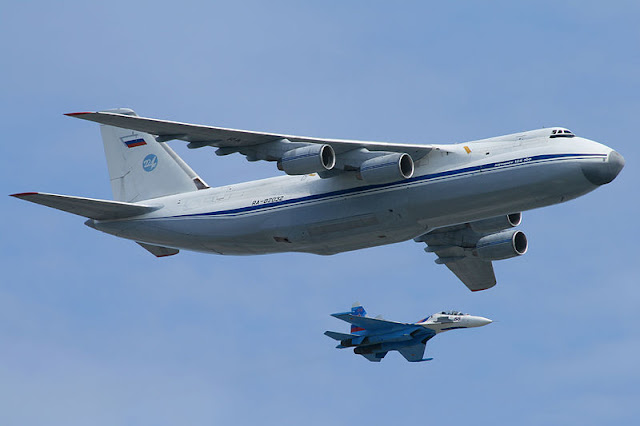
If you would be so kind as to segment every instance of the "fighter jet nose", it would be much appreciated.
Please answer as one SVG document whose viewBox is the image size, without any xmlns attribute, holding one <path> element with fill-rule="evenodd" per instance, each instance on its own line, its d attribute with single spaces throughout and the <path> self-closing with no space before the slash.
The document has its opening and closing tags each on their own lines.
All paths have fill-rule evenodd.
<svg viewBox="0 0 640 426">
<path fill-rule="evenodd" d="M 492 319 L 491 321 L 490 319 L 481 317 L 479 322 L 479 326 L 483 326 L 492 323 Z"/>
<path fill-rule="evenodd" d="M 487 325 L 493 322 L 492 321 L 492 320 L 482 317 L 472 317 L 470 326 L 473 327 L 478 327 Z"/>
<path fill-rule="evenodd" d="M 614 180 L 623 168 L 625 164 L 624 156 L 613 150 L 609 154 L 606 161 L 604 163 L 583 165 L 582 168 L 583 173 L 590 182 L 595 185 L 603 185 L 609 183 Z"/>
</svg>

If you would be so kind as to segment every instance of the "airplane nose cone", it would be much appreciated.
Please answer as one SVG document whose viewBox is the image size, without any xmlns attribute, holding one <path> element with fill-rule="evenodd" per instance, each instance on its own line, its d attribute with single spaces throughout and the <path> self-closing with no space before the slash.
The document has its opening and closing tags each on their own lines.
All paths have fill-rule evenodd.
<svg viewBox="0 0 640 426">
<path fill-rule="evenodd" d="M 585 177 L 594 185 L 603 185 L 609 183 L 614 180 L 623 168 L 625 164 L 624 156 L 615 151 L 611 151 L 608 156 L 606 161 L 602 163 L 583 165 L 582 170 Z"/>
<path fill-rule="evenodd" d="M 486 325 L 492 323 L 492 320 L 482 317 L 475 317 L 471 319 L 471 326 L 474 327 L 478 327 Z"/>
</svg>

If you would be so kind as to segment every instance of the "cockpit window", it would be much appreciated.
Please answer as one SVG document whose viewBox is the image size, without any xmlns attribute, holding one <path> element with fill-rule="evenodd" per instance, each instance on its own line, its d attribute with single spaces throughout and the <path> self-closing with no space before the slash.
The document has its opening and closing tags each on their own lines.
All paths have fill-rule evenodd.
<svg viewBox="0 0 640 426">
<path fill-rule="evenodd" d="M 460 316 L 465 315 L 469 315 L 458 311 L 452 310 L 450 311 L 442 311 L 441 314 L 448 315 Z"/>
<path fill-rule="evenodd" d="M 551 133 L 550 138 L 558 138 L 560 137 L 571 138 L 576 136 L 569 130 L 567 129 L 553 129 Z"/>
</svg>

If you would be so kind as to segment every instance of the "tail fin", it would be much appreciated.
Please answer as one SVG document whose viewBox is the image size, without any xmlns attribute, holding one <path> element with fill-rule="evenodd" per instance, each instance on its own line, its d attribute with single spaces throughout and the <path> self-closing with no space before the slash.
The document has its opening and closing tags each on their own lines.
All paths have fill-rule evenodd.
<svg viewBox="0 0 640 426">
<path fill-rule="evenodd" d="M 355 316 L 362 316 L 362 317 L 366 316 L 366 312 L 363 306 L 358 302 L 354 302 L 351 309 L 351 314 Z M 350 329 L 352 334 L 364 331 L 365 329 L 352 324 Z"/>
<path fill-rule="evenodd" d="M 186 192 L 194 191 L 208 187 L 196 173 L 166 144 L 157 142 L 153 136 L 146 133 L 105 125 L 101 125 L 101 131 L 114 199 L 118 201 L 133 202 Z M 133 110 L 125 108 L 106 111 L 128 115 L 137 115 Z"/>
</svg>

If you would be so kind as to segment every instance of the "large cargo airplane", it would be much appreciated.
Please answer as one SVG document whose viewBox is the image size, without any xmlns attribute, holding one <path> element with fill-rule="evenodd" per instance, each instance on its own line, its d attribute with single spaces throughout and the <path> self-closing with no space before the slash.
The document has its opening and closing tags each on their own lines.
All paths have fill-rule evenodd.
<svg viewBox="0 0 640 426">
<path fill-rule="evenodd" d="M 472 291 L 488 289 L 496 284 L 492 261 L 524 255 L 528 245 L 525 234 L 512 228 L 520 224 L 522 211 L 569 201 L 614 180 L 625 164 L 622 156 L 607 146 L 575 135 L 566 128 L 553 127 L 458 144 L 420 145 L 311 138 L 213 127 L 139 117 L 133 110 L 122 108 L 108 111 L 73 113 L 66 115 L 100 123 L 114 201 L 32 192 L 13 195 L 22 199 L 86 217 L 86 225 L 106 233 L 135 241 L 158 258 L 179 253 L 179 249 L 230 255 L 247 255 L 283 252 L 304 252 L 325 255 L 410 240 L 427 243 L 426 251 L 437 254 L 436 263 L 445 265 Z M 215 147 L 217 155 L 240 153 L 250 161 L 272 161 L 288 175 L 211 189 L 165 142 L 174 139 L 188 142 L 188 148 Z"/>
</svg>

